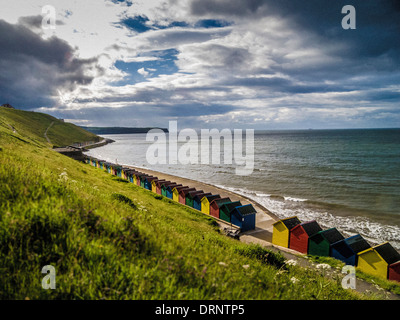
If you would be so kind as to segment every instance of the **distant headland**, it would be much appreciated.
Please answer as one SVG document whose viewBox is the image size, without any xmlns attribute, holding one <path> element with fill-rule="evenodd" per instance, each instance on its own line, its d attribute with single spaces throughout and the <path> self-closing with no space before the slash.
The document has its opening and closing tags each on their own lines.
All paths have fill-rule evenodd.
<svg viewBox="0 0 400 320">
<path fill-rule="evenodd" d="M 149 127 L 140 128 L 130 127 L 91 127 L 81 126 L 81 128 L 98 135 L 99 134 L 133 134 L 146 133 L 151 130 L 154 129 L 159 129 L 165 132 L 169 132 L 167 128 Z"/>
</svg>

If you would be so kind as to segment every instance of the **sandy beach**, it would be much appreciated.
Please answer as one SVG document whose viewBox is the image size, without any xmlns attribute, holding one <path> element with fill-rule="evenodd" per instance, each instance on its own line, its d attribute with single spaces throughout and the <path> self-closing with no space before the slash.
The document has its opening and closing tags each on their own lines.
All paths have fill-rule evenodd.
<svg viewBox="0 0 400 320">
<path fill-rule="evenodd" d="M 201 190 L 215 194 L 219 194 L 221 198 L 228 197 L 233 201 L 240 201 L 243 205 L 251 203 L 256 210 L 256 226 L 255 230 L 248 231 L 241 234 L 243 240 L 248 237 L 254 238 L 271 243 L 272 237 L 272 224 L 279 219 L 279 218 L 263 206 L 253 200 L 239 194 L 217 187 L 213 185 L 186 178 L 155 171 L 153 170 L 140 168 L 132 166 L 124 166 L 136 170 L 168 181 L 172 181 L 182 185 L 195 188 L 197 190 Z"/>
</svg>

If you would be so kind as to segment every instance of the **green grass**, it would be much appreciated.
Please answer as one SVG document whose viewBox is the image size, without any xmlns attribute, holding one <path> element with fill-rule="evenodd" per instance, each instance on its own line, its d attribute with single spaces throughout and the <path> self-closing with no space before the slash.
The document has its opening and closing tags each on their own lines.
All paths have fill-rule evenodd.
<svg viewBox="0 0 400 320">
<path fill-rule="evenodd" d="M 43 113 L 31 112 L 0 107 L 0 126 L 9 130 L 11 125 L 17 132 L 9 131 L 8 135 L 16 140 L 34 143 L 38 146 L 39 144 L 43 144 L 47 145 L 48 143 L 44 135 L 48 127 L 53 123 L 47 133 L 47 135 L 54 147 L 68 145 L 76 142 L 93 141 L 97 141 L 101 140 L 98 136 L 83 129 L 73 124 L 64 122 L 49 115 Z"/>
<path fill-rule="evenodd" d="M 19 140 L 8 126 L 0 125 L 0 273 L 0 299 L 247 299 L 350 299 L 369 298 L 342 288 L 339 279 L 328 279 L 314 271 L 286 264 L 283 256 L 256 245 L 249 245 L 222 235 L 214 220 L 195 210 L 180 205 L 139 187 L 116 178 L 105 172 L 61 155 L 50 149 L 41 137 L 42 131 L 25 128 L 16 121 L 12 125 L 18 129 Z M 46 265 L 53 265 L 56 270 L 56 290 L 44 290 L 41 286 L 43 275 L 40 270 Z"/>
</svg>

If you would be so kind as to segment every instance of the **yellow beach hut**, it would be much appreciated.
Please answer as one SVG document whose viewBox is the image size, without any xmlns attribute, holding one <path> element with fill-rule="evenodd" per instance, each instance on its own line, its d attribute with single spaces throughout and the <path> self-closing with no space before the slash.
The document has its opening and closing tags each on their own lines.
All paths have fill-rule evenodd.
<svg viewBox="0 0 400 320">
<path fill-rule="evenodd" d="M 152 187 L 151 191 L 155 193 L 159 193 L 157 191 L 157 184 L 158 184 L 165 181 L 165 179 L 156 179 L 151 182 Z"/>
<path fill-rule="evenodd" d="M 400 260 L 400 254 L 387 242 L 383 243 L 358 253 L 358 262 L 357 266 L 361 271 L 381 278 L 388 279 L 388 266 Z"/>
<path fill-rule="evenodd" d="M 188 188 L 188 186 L 177 186 L 173 188 L 172 193 L 173 197 L 172 198 L 174 201 L 179 202 L 179 191 L 182 189 Z"/>
<path fill-rule="evenodd" d="M 288 218 L 282 219 L 274 223 L 273 226 L 272 243 L 279 246 L 289 248 L 290 231 L 292 228 L 301 223 L 297 216 L 293 216 Z"/>
<path fill-rule="evenodd" d="M 201 212 L 205 213 L 206 214 L 210 215 L 210 203 L 214 200 L 222 197 L 219 196 L 221 195 L 205 195 L 201 200 Z"/>
</svg>

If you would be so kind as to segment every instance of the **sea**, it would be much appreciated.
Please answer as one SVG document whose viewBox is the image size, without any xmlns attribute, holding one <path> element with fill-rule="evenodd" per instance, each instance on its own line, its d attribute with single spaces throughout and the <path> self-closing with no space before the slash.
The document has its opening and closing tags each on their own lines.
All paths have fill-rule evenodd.
<svg viewBox="0 0 400 320">
<path fill-rule="evenodd" d="M 244 176 L 237 175 L 236 168 L 241 165 L 233 159 L 232 163 L 226 162 L 223 138 L 219 149 L 209 139 L 211 151 L 220 153 L 220 163 L 200 163 L 202 138 L 199 131 L 197 140 L 178 143 L 178 149 L 191 144 L 198 147 L 199 163 L 186 164 L 179 163 L 149 164 L 147 153 L 155 145 L 155 141 L 144 134 L 102 135 L 103 137 L 113 139 L 113 143 L 91 150 L 86 154 L 111 162 L 145 168 L 192 179 L 215 185 L 248 197 L 261 204 L 280 218 L 296 216 L 302 221 L 316 220 L 323 228 L 336 227 L 345 237 L 360 233 L 372 245 L 388 241 L 397 249 L 400 250 L 400 129 L 351 129 L 347 130 L 306 130 L 254 131 L 254 164 L 252 173 Z M 242 135 L 242 156 L 246 151 L 246 136 Z M 170 136 L 166 132 L 165 137 L 167 142 Z M 168 146 L 166 152 L 169 160 Z"/>
</svg>

